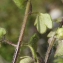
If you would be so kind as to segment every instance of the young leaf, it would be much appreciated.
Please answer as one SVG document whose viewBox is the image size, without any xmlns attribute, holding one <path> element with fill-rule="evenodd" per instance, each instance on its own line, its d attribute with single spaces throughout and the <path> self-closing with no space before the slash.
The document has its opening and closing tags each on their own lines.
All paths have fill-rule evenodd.
<svg viewBox="0 0 63 63">
<path fill-rule="evenodd" d="M 39 13 L 36 18 L 34 25 L 35 25 L 38 31 L 38 32 L 42 34 L 46 32 L 47 28 L 51 29 L 52 27 L 52 21 L 50 15 L 46 13 L 45 14 L 41 13 Z"/>
<path fill-rule="evenodd" d="M 55 55 L 55 57 L 60 56 L 58 57 L 63 56 L 63 40 L 60 40 L 58 43 L 57 49 Z"/>
<path fill-rule="evenodd" d="M 47 36 L 48 37 L 53 37 L 54 36 L 56 32 L 55 31 L 51 31 Z"/>
<path fill-rule="evenodd" d="M 29 42 L 28 41 L 28 45 L 23 46 L 26 48 L 27 46 L 30 50 L 33 58 L 37 60 L 37 54 L 36 56 L 37 47 L 37 43 L 39 38 L 37 34 L 34 34 L 31 38 Z M 22 45 L 22 50 L 21 51 L 24 49 Z"/>
<path fill-rule="evenodd" d="M 44 22 L 46 26 L 50 29 L 52 28 L 52 20 L 50 15 L 48 14 L 41 14 L 43 17 Z"/>
<path fill-rule="evenodd" d="M 38 35 L 36 34 L 35 34 L 29 39 L 31 40 L 27 43 L 32 46 L 35 51 L 37 50 L 37 43 L 39 39 Z"/>
<path fill-rule="evenodd" d="M 13 0 L 17 6 L 21 9 L 25 7 L 26 3 L 27 0 Z"/>
<path fill-rule="evenodd" d="M 59 28 L 58 28 L 56 32 L 56 37 L 59 39 L 63 39 L 63 27 Z"/>
</svg>

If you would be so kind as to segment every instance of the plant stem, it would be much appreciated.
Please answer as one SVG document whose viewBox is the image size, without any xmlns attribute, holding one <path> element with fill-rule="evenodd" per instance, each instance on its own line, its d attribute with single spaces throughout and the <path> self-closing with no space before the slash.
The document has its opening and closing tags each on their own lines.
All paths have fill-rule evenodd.
<svg viewBox="0 0 63 63">
<path fill-rule="evenodd" d="M 4 38 L 3 42 L 13 46 L 14 47 L 18 46 L 17 45 L 12 43 L 12 42 L 9 41 L 5 39 Z"/>
<path fill-rule="evenodd" d="M 30 9 L 30 4 L 31 4 L 30 0 L 28 0 L 27 3 L 26 7 L 25 14 L 22 26 L 19 38 L 15 52 L 14 57 L 12 63 L 17 63 L 18 55 L 20 51 L 20 47 L 22 46 L 22 42 L 23 38 L 26 25 L 26 24 L 28 20 L 28 18 L 30 14 L 29 15 Z"/>
<path fill-rule="evenodd" d="M 52 37 L 51 38 L 50 43 L 46 53 L 45 59 L 45 63 L 47 63 L 48 59 L 50 55 L 51 50 L 53 46 L 56 39 L 54 36 Z"/>
</svg>

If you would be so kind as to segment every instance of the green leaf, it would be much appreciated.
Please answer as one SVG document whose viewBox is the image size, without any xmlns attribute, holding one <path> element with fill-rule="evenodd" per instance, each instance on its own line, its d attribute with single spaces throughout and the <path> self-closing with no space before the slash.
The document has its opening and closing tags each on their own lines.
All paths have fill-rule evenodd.
<svg viewBox="0 0 63 63">
<path fill-rule="evenodd" d="M 38 32 L 42 34 L 46 32 L 47 28 L 51 29 L 52 27 L 52 21 L 50 15 L 46 13 L 45 14 L 41 13 L 39 13 L 36 18 L 34 25 L 35 25 L 38 31 Z"/>
<path fill-rule="evenodd" d="M 13 0 L 17 6 L 21 9 L 25 7 L 26 3 L 27 0 Z"/>
<path fill-rule="evenodd" d="M 21 50 L 22 52 L 25 47 L 26 49 L 28 47 L 30 50 L 33 58 L 36 59 L 37 59 L 36 50 L 37 52 L 37 43 L 39 38 L 37 34 L 36 33 L 30 38 L 30 42 L 29 40 L 28 44 L 25 44 L 24 47 L 23 45 L 21 49 L 23 49 Z"/>
<path fill-rule="evenodd" d="M 0 38 L 1 40 L 6 33 L 6 30 L 4 28 L 0 28 Z"/>
<path fill-rule="evenodd" d="M 32 46 L 35 51 L 37 50 L 37 43 L 39 39 L 38 35 L 36 33 L 29 39 L 31 40 L 27 43 Z"/>
<path fill-rule="evenodd" d="M 56 37 L 59 39 L 63 39 L 63 27 L 59 28 L 58 28 L 56 32 Z"/>
<path fill-rule="evenodd" d="M 30 48 L 32 55 L 33 59 L 37 60 L 36 61 L 36 63 L 39 63 L 37 54 L 36 53 L 36 52 L 31 45 L 26 45 Z"/>
<path fill-rule="evenodd" d="M 55 31 L 51 31 L 47 36 L 48 37 L 52 37 L 57 33 Z"/>
<path fill-rule="evenodd" d="M 58 43 L 57 49 L 55 55 L 55 57 L 59 56 L 63 56 L 63 40 L 60 40 Z"/>
<path fill-rule="evenodd" d="M 20 62 L 21 63 L 34 63 L 34 61 L 31 57 L 27 56 L 28 57 L 24 57 Z"/>
<path fill-rule="evenodd" d="M 63 63 L 63 40 L 59 40 L 58 42 L 56 51 L 54 57 L 55 57 L 54 62 L 55 63 Z"/>
<path fill-rule="evenodd" d="M 50 29 L 52 28 L 52 20 L 50 15 L 48 14 L 41 14 L 43 17 L 44 22 L 46 26 Z"/>
<path fill-rule="evenodd" d="M 23 50 L 27 48 L 29 48 L 31 52 L 33 58 L 36 59 L 37 57 L 36 52 L 30 44 L 22 46 L 21 50 L 21 54 L 23 54 Z M 19 57 L 22 59 L 28 57 L 26 56 L 22 56 L 24 57 Z"/>
</svg>

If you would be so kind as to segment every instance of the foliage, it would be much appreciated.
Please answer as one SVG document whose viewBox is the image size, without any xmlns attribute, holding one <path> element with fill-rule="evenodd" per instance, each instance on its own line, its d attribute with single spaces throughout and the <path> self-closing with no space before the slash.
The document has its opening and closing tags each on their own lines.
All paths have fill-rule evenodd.
<svg viewBox="0 0 63 63">
<path fill-rule="evenodd" d="M 57 43 L 57 46 L 54 45 L 52 48 L 55 47 L 56 49 L 55 51 L 56 51 L 55 56 L 54 56 L 54 63 L 56 62 L 56 63 L 62 63 L 63 61 L 62 60 L 63 58 L 62 58 L 62 55 L 63 55 L 63 43 L 62 43 L 62 40 L 63 40 L 63 27 L 60 28 L 60 27 L 58 29 L 55 30 L 53 29 L 53 31 L 48 35 L 48 38 L 44 38 L 42 37 L 44 35 L 46 37 L 47 34 L 48 34 L 49 31 L 48 31 L 50 29 L 52 30 L 53 27 L 52 19 L 51 16 L 49 15 L 49 13 L 42 13 L 46 11 L 45 9 L 44 3 L 45 1 L 38 1 L 38 0 L 34 0 L 34 1 L 32 0 L 32 5 L 34 5 L 32 6 L 33 8 L 32 9 L 33 9 L 32 16 L 31 17 L 33 20 L 29 20 L 29 23 L 28 23 L 30 26 L 26 28 L 26 30 L 25 30 L 25 39 L 23 41 L 24 43 L 27 42 L 26 46 L 30 48 L 32 54 L 32 57 L 28 56 L 26 57 L 23 56 L 23 58 L 22 59 L 20 59 L 20 63 L 23 63 L 24 62 L 24 63 L 27 62 L 27 63 L 31 63 L 27 61 L 31 61 L 32 62 L 31 60 L 36 60 L 38 62 L 38 57 L 37 55 L 36 52 L 38 48 L 37 48 L 37 43 L 39 43 L 39 41 L 41 38 L 43 38 L 44 40 L 46 40 L 46 44 L 44 45 L 46 48 L 43 49 L 46 50 L 47 46 L 46 45 L 47 45 L 47 39 L 48 39 L 54 36 L 56 38 L 57 41 L 55 41 Z M 13 41 L 13 42 L 17 42 L 18 39 L 19 31 L 20 31 L 20 26 L 22 21 L 22 17 L 24 12 L 26 10 L 24 9 L 26 6 L 28 0 L 13 0 L 13 1 L 10 0 L 6 0 L 6 2 L 4 0 L 1 1 L 2 3 L 4 3 L 3 5 L 2 4 L 0 4 L 0 8 L 1 9 L 0 12 L 1 14 L 0 14 L 1 16 L 0 16 L 0 26 L 4 28 L 0 28 L 0 36 L 2 38 L 4 35 L 6 35 L 6 38 L 10 39 L 11 41 Z M 12 60 L 12 57 L 14 52 L 14 48 L 8 45 L 5 44 L 2 44 L 2 47 L 0 48 L 0 53 L 6 60 L 11 61 Z M 34 19 L 35 17 L 33 16 L 33 13 L 34 11 L 39 11 L 40 9 L 39 8 L 41 8 L 41 12 L 38 12 L 38 14 L 36 14 L 36 19 L 35 19 L 35 22 L 34 22 Z M 35 27 L 32 26 L 33 25 L 33 22 L 31 26 L 31 21 L 34 22 L 34 25 Z M 26 47 L 23 46 L 25 50 Z M 36 27 L 37 30 L 35 30 L 35 27 Z M 54 2 L 52 0 L 50 2 Z M 34 35 L 33 36 L 31 36 L 34 33 Z M 8 30 L 6 31 L 5 28 Z M 28 42 L 28 39 L 29 39 L 29 42 Z M 15 3 L 16 5 L 13 4 Z M 37 8 L 38 10 L 35 9 Z M 32 30 L 34 31 L 33 33 Z M 2 2 L 2 1 L 4 1 L 4 2 Z M 13 1 L 15 2 L 13 3 Z M 46 1 L 47 3 L 48 1 Z M 38 5 L 38 3 L 40 4 Z M 37 6 L 35 4 L 37 4 Z M 29 32 L 31 30 L 31 32 Z M 59 1 L 56 1 L 59 2 Z M 60 23 L 61 21 L 59 22 Z M 17 7 L 16 6 L 17 5 Z M 17 7 L 19 7 L 17 8 Z M 19 9 L 19 8 L 21 8 Z M 32 28 L 34 28 L 32 29 Z M 39 31 L 37 32 L 37 31 Z M 38 32 L 40 32 L 38 33 Z M 8 54 L 6 55 L 6 54 Z M 55 2 L 55 1 L 54 1 Z M 43 5 L 42 4 L 43 4 Z M 33 17 L 32 17 L 33 16 Z M 30 18 L 30 17 L 29 17 Z M 21 21 L 21 22 L 20 21 Z M 47 31 L 47 32 L 46 31 Z M 29 32 L 29 33 L 28 32 Z M 36 32 L 36 33 L 35 32 Z M 39 37 L 40 36 L 40 37 Z M 31 37 L 31 38 L 30 38 Z M 23 48 L 22 48 L 23 49 Z M 42 51 L 43 52 L 43 51 Z M 45 52 L 44 52 L 45 53 Z M 21 54 L 22 55 L 22 54 Z M 58 58 L 57 58 L 58 57 Z"/>
<path fill-rule="evenodd" d="M 0 38 L 1 40 L 6 33 L 6 30 L 4 28 L 0 28 Z"/>
<path fill-rule="evenodd" d="M 22 63 L 34 63 L 34 61 L 31 57 L 27 56 L 28 57 L 23 57 L 23 59 L 19 62 Z"/>
<path fill-rule="evenodd" d="M 36 18 L 34 25 L 35 25 L 39 33 L 43 34 L 44 33 L 45 33 L 47 28 L 51 29 L 52 27 L 52 21 L 50 15 L 46 13 L 45 14 L 41 13 L 39 13 Z"/>
<path fill-rule="evenodd" d="M 17 6 L 21 9 L 24 7 L 25 7 L 26 1 L 28 0 L 13 0 Z"/>
<path fill-rule="evenodd" d="M 38 35 L 37 34 L 33 34 L 35 35 L 31 36 L 30 41 L 27 43 L 32 46 L 35 51 L 37 50 L 37 43 L 39 39 Z"/>
<path fill-rule="evenodd" d="M 62 63 L 63 62 L 62 58 L 63 60 L 63 27 L 59 28 L 56 30 L 49 33 L 48 36 L 49 37 L 55 36 L 56 40 L 55 42 L 56 46 L 56 51 L 54 56 L 55 60 L 54 58 L 54 63 Z"/>
<path fill-rule="evenodd" d="M 63 39 L 63 26 L 62 28 L 58 28 L 57 32 L 56 30 L 57 38 L 59 39 Z"/>
</svg>

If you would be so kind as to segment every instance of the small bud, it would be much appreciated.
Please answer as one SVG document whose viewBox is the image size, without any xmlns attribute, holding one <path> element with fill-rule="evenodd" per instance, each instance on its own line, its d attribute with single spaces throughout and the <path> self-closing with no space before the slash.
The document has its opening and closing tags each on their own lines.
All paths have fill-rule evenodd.
<svg viewBox="0 0 63 63">
<path fill-rule="evenodd" d="M 6 30 L 4 28 L 0 28 L 0 38 L 1 40 L 6 33 Z"/>
</svg>

